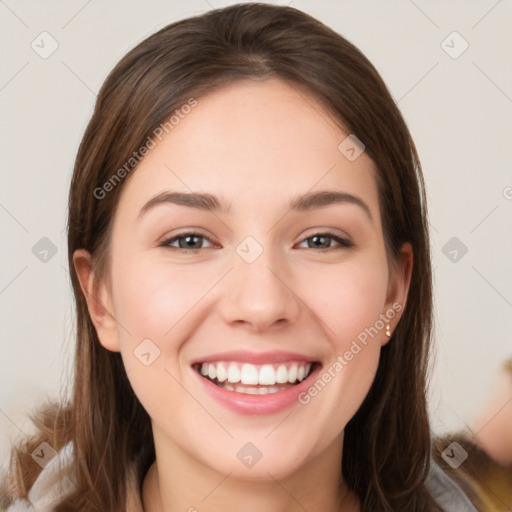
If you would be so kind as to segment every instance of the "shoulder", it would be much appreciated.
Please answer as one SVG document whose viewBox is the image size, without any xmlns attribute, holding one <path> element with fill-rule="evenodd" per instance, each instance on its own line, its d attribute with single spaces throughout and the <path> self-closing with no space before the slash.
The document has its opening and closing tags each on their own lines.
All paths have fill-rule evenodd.
<svg viewBox="0 0 512 512">
<path fill-rule="evenodd" d="M 432 459 L 429 474 L 426 483 L 426 487 L 434 499 L 448 512 L 479 512 L 468 496 L 463 490 L 438 464 L 434 459 Z"/>
<path fill-rule="evenodd" d="M 17 500 L 6 508 L 0 507 L 0 511 L 11 512 L 46 512 L 53 512 L 54 507 L 61 501 L 63 497 L 74 490 L 75 488 L 71 477 L 67 476 L 73 457 L 73 451 L 71 443 L 68 443 L 59 453 L 49 460 L 47 464 L 42 471 L 28 494 L 29 502 L 25 500 Z"/>
<path fill-rule="evenodd" d="M 432 450 L 432 465 L 431 469 L 432 481 L 442 495 L 444 487 L 455 485 L 473 506 L 475 510 L 482 512 L 504 512 L 512 510 L 512 495 L 510 491 L 512 487 L 512 466 L 505 467 L 491 458 L 472 441 L 461 432 L 436 438 L 433 443 Z"/>
</svg>

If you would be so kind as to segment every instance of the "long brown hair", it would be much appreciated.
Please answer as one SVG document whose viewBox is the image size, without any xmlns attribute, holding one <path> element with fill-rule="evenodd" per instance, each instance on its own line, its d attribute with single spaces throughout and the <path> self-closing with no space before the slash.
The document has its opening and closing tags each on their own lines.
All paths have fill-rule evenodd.
<svg viewBox="0 0 512 512">
<path fill-rule="evenodd" d="M 376 168 L 383 229 L 389 261 L 394 262 L 403 243 L 410 242 L 414 253 L 412 277 L 405 310 L 389 342 L 382 349 L 377 374 L 365 401 L 345 429 L 342 470 L 347 483 L 362 501 L 362 510 L 409 511 L 439 510 L 424 485 L 429 470 L 431 441 L 426 404 L 426 385 L 432 324 L 431 270 L 424 185 L 418 155 L 405 122 L 380 75 L 360 50 L 334 31 L 298 9 L 254 3 L 218 9 L 168 25 L 136 46 L 116 65 L 103 84 L 77 155 L 69 194 L 68 231 L 68 262 L 76 304 L 76 351 L 73 399 L 67 404 L 47 406 L 33 417 L 42 433 L 12 450 L 11 477 L 5 487 L 9 497 L 25 497 L 41 470 L 29 454 L 44 440 L 58 452 L 69 442 L 73 448 L 72 476 L 77 489 L 63 499 L 55 511 L 120 511 L 140 509 L 140 491 L 143 478 L 155 457 L 150 419 L 131 389 L 120 355 L 105 349 L 99 343 L 73 263 L 73 252 L 82 247 L 92 254 L 97 279 L 107 278 L 111 222 L 127 175 L 101 198 L 99 191 L 170 115 L 190 100 L 217 86 L 241 78 L 263 79 L 275 76 L 315 96 L 336 119 L 363 142 Z"/>
</svg>

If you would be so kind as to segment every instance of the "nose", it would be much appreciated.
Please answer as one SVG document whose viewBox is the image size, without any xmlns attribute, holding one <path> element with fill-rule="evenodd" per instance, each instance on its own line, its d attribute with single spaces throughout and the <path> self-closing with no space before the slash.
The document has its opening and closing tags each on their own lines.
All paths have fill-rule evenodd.
<svg viewBox="0 0 512 512">
<path fill-rule="evenodd" d="M 221 313 L 227 323 L 245 325 L 253 331 L 259 333 L 295 322 L 300 312 L 301 301 L 298 295 L 298 290 L 294 290 L 294 285 L 291 273 L 286 271 L 286 267 L 283 262 L 270 255 L 270 250 L 265 250 L 253 263 L 248 263 L 236 254 L 234 256 L 234 267 L 227 277 L 225 284 L 224 297 L 221 308 Z"/>
</svg>

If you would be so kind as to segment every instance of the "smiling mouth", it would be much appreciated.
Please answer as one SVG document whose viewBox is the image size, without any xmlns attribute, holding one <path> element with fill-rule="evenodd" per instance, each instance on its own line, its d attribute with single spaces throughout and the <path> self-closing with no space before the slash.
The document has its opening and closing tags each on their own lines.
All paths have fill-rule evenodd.
<svg viewBox="0 0 512 512">
<path fill-rule="evenodd" d="M 200 363 L 194 364 L 193 368 L 201 377 L 226 390 L 238 393 L 254 395 L 263 395 L 275 393 L 294 387 L 307 379 L 321 363 L 315 362 L 307 362 L 302 361 L 277 364 L 254 365 L 246 363 L 230 362 Z"/>
</svg>

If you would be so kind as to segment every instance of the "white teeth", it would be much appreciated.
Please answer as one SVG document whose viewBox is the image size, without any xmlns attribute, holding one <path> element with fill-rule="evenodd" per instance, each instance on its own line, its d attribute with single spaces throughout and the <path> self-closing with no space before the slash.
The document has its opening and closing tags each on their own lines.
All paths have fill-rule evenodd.
<svg viewBox="0 0 512 512">
<path fill-rule="evenodd" d="M 276 375 L 276 382 L 279 383 L 284 383 L 288 382 L 288 372 L 285 366 L 284 365 L 280 365 L 277 370 Z"/>
<path fill-rule="evenodd" d="M 254 365 L 250 364 L 244 364 L 242 367 L 240 379 L 242 384 L 249 385 L 255 385 L 259 384 L 259 377 L 258 372 Z"/>
<path fill-rule="evenodd" d="M 259 372 L 259 384 L 262 385 L 274 385 L 276 382 L 276 375 L 274 370 L 272 366 L 270 365 L 263 365 Z"/>
<path fill-rule="evenodd" d="M 295 364 L 293 364 L 288 372 L 288 381 L 291 383 L 295 382 L 297 379 L 297 365 Z"/>
<path fill-rule="evenodd" d="M 311 367 L 311 363 L 294 363 L 286 365 L 282 364 L 278 365 L 266 364 L 259 366 L 247 363 L 243 364 L 237 363 L 220 362 L 208 363 L 201 363 L 199 371 L 202 375 L 212 380 L 216 379 L 220 384 L 226 381 L 232 384 L 271 386 L 290 383 L 295 384 L 304 380 L 309 374 Z"/>
<path fill-rule="evenodd" d="M 233 365 L 228 366 L 227 378 L 228 382 L 233 383 L 241 382 L 240 381 L 240 371 L 237 366 Z"/>
<path fill-rule="evenodd" d="M 285 385 L 266 387 L 257 387 L 245 386 L 240 384 L 236 384 L 232 385 L 226 382 L 227 383 L 219 384 L 219 386 L 227 390 L 232 391 L 243 394 L 258 395 L 273 394 L 293 386 L 289 383 Z"/>
<path fill-rule="evenodd" d="M 218 364 L 217 367 L 217 380 L 218 378 L 219 382 L 223 382 L 227 379 L 228 375 L 226 370 L 222 364 Z"/>
</svg>

